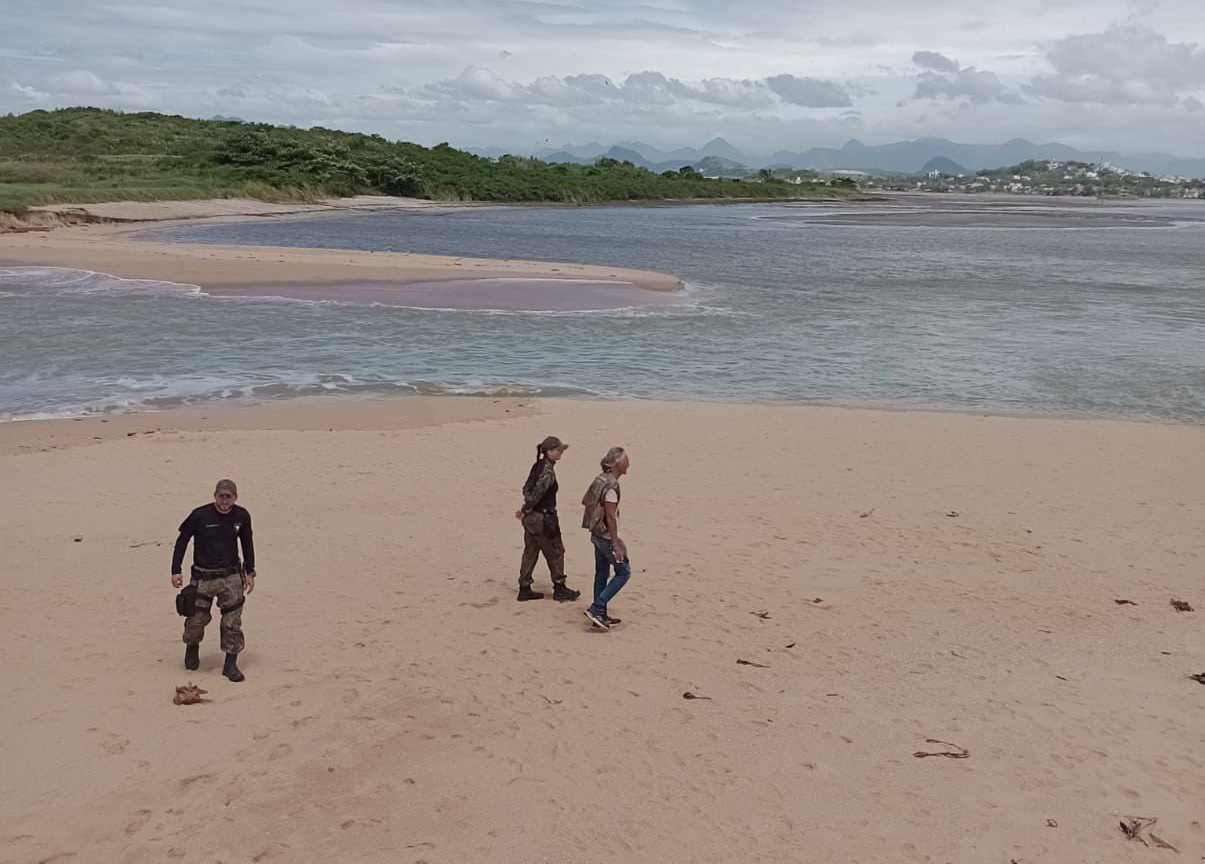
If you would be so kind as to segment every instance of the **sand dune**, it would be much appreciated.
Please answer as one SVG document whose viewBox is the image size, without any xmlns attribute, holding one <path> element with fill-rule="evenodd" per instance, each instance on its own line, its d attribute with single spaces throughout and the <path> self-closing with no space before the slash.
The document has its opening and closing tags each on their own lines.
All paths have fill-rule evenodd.
<svg viewBox="0 0 1205 864">
<path fill-rule="evenodd" d="M 1194 860 L 1204 853 L 1205 748 L 1201 720 L 1205 688 L 1186 677 L 1205 670 L 1201 614 L 1173 611 L 1172 596 L 1205 608 L 1201 568 L 1205 514 L 1205 429 L 1118 423 L 774 407 L 413 398 L 6 425 L 0 438 L 4 559 L 0 622 L 8 647 L 0 676 L 2 861 L 146 862 L 919 861 L 929 862 L 1154 861 L 1173 854 L 1125 840 L 1117 825 L 1123 815 L 1159 817 L 1156 833 Z M 635 575 L 611 608 L 626 623 L 609 635 L 587 630 L 581 604 L 513 602 L 521 535 L 511 515 L 535 442 L 551 431 L 573 444 L 560 470 L 572 585 L 588 589 L 589 550 L 572 507 L 608 444 L 623 442 L 634 456 L 622 506 Z M 167 568 L 175 524 L 223 474 L 236 477 L 255 520 L 261 579 L 246 608 L 245 684 L 224 681 L 212 624 L 198 673 L 185 673 Z M 914 758 L 930 737 L 967 748 L 968 759 Z M 208 704 L 173 706 L 174 687 L 192 680 L 209 691 Z"/>
</svg>

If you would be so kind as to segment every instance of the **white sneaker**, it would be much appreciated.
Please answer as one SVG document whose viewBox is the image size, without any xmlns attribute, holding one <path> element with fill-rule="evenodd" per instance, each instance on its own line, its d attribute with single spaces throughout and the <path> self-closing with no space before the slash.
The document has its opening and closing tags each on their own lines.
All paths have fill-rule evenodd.
<svg viewBox="0 0 1205 864">
<path fill-rule="evenodd" d="M 594 626 L 604 630 L 610 630 L 610 625 L 606 618 L 598 616 L 589 608 L 584 611 L 585 616 L 591 621 Z"/>
</svg>

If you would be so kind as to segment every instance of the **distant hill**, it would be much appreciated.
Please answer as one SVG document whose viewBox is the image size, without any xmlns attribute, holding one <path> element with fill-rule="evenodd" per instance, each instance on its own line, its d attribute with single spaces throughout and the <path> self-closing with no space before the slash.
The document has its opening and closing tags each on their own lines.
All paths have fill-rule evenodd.
<svg viewBox="0 0 1205 864">
<path fill-rule="evenodd" d="M 249 197 L 277 201 L 376 193 L 446 200 L 584 202 L 726 198 L 764 198 L 849 197 L 857 192 L 839 187 L 816 189 L 678 175 L 683 160 L 643 167 L 644 158 L 631 149 L 611 148 L 613 162 L 587 165 L 559 164 L 506 155 L 490 160 L 442 144 L 432 147 L 319 127 L 304 129 L 230 120 L 204 120 L 146 112 L 128 114 L 89 107 L 0 116 L 0 211 L 16 211 L 39 204 Z M 661 176 L 673 166 L 673 176 Z"/>
<path fill-rule="evenodd" d="M 716 156 L 708 156 L 699 160 L 694 166 L 703 176 L 718 177 L 742 177 L 750 173 L 750 168 L 746 165 L 732 159 Z"/>
<path fill-rule="evenodd" d="M 921 173 L 927 174 L 935 171 L 943 174 L 956 176 L 967 173 L 965 168 L 947 157 L 941 156 L 930 159 L 921 169 Z"/>
<path fill-rule="evenodd" d="M 1123 155 L 1113 151 L 1083 151 L 1057 142 L 1035 143 L 1018 137 L 1000 144 L 965 144 L 942 138 L 928 138 L 870 146 L 853 139 L 840 148 L 817 147 L 798 151 L 780 150 L 763 156 L 742 151 L 718 136 L 699 149 L 688 147 L 665 151 L 637 141 L 623 142 L 617 146 L 631 155 L 638 154 L 641 161 L 635 163 L 647 166 L 697 164 L 705 157 L 715 156 L 755 168 L 804 168 L 824 171 L 851 169 L 877 173 L 913 174 L 922 171 L 931 160 L 942 158 L 957 164 L 963 173 L 1000 167 L 1035 159 L 1093 162 L 1108 162 L 1117 166 L 1164 176 L 1205 177 L 1205 158 L 1185 158 L 1157 152 Z M 586 164 L 615 150 L 596 144 L 574 148 L 536 150 L 531 155 L 551 161 L 575 161 Z"/>
</svg>

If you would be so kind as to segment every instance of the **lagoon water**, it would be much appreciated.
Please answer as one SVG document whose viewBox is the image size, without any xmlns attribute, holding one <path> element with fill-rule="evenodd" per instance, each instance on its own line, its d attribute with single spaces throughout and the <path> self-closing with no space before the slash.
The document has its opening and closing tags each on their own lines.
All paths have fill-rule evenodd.
<svg viewBox="0 0 1205 864">
<path fill-rule="evenodd" d="M 317 394 L 471 393 L 737 400 L 1106 416 L 1205 423 L 1205 201 L 1104 204 L 960 201 L 936 198 L 869 205 L 730 204 L 669 207 L 497 207 L 442 213 L 381 213 L 173 226 L 146 232 L 148 239 L 227 244 L 313 246 L 575 262 L 641 268 L 676 274 L 689 285 L 680 297 L 573 310 L 560 300 L 518 309 L 415 308 L 358 302 L 210 296 L 193 286 L 118 280 L 98 274 L 42 268 L 0 269 L 0 420 L 146 409 L 217 400 L 265 400 Z"/>
</svg>

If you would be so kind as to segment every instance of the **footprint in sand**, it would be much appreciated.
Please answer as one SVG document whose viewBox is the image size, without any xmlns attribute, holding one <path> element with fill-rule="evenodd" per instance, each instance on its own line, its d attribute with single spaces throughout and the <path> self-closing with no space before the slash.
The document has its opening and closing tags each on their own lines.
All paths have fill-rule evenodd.
<svg viewBox="0 0 1205 864">
<path fill-rule="evenodd" d="M 130 743 L 128 739 L 123 739 L 114 733 L 108 733 L 108 740 L 100 746 L 107 754 L 114 755 L 124 753 Z"/>
<path fill-rule="evenodd" d="M 278 857 L 288 851 L 291 847 L 287 844 L 275 842 L 270 844 L 258 853 L 252 856 L 251 861 L 258 862 L 269 860 Z"/>
<path fill-rule="evenodd" d="M 153 811 L 145 809 L 137 810 L 137 815 L 124 827 L 124 834 L 131 836 L 139 831 L 148 822 Z"/>
<path fill-rule="evenodd" d="M 271 751 L 268 757 L 268 761 L 276 761 L 289 755 L 292 751 L 292 746 L 288 744 L 283 743 L 275 746 Z"/>
<path fill-rule="evenodd" d="M 208 773 L 185 778 L 179 781 L 180 788 L 187 788 L 196 783 L 213 779 L 215 775 Z"/>
</svg>

